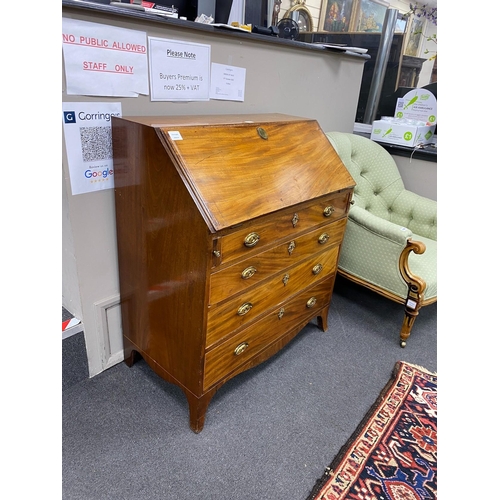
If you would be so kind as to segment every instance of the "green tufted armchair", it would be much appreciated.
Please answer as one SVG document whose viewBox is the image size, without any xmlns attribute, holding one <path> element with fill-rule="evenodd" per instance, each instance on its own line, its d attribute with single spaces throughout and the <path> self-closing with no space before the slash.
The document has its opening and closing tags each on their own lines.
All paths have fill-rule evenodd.
<svg viewBox="0 0 500 500">
<path fill-rule="evenodd" d="M 350 210 L 337 271 L 343 276 L 405 306 L 405 313 L 400 335 L 400 346 L 405 347 L 413 325 L 421 307 L 437 301 L 437 202 L 406 190 L 395 162 L 391 156 L 382 146 L 367 138 L 353 134 L 329 131 L 326 135 L 356 182 L 353 199 L 354 203 Z"/>
</svg>

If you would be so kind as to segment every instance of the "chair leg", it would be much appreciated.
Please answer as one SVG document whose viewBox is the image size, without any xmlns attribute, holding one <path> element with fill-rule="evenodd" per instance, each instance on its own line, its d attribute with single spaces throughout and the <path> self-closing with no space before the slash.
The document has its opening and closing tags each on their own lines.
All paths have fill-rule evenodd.
<svg viewBox="0 0 500 500">
<path fill-rule="evenodd" d="M 400 345 L 403 349 L 406 346 L 407 340 L 409 337 L 414 323 L 417 316 L 418 316 L 420 307 L 417 309 L 413 309 L 409 307 L 408 302 L 405 307 L 405 314 L 402 327 L 400 333 Z"/>
</svg>

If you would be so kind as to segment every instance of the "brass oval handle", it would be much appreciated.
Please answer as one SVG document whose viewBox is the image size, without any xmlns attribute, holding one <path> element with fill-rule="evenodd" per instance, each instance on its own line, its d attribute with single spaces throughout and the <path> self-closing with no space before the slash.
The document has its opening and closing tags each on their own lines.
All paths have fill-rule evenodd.
<svg viewBox="0 0 500 500">
<path fill-rule="evenodd" d="M 240 316 L 242 316 L 246 314 L 252 309 L 253 305 L 252 303 L 248 302 L 246 302 L 239 307 L 237 313 Z"/>
<path fill-rule="evenodd" d="M 294 250 L 296 246 L 296 245 L 295 241 L 291 241 L 288 246 L 288 252 L 290 256 Z"/>
<path fill-rule="evenodd" d="M 257 271 L 256 267 L 250 266 L 248 267 L 242 271 L 241 275 L 242 279 L 248 279 L 252 277 Z"/>
<path fill-rule="evenodd" d="M 281 319 L 283 316 L 285 312 L 285 309 L 284 308 L 280 308 L 280 309 L 278 313 L 278 319 Z"/>
<path fill-rule="evenodd" d="M 322 264 L 318 264 L 313 267 L 312 272 L 314 275 L 318 275 L 323 269 L 323 268 Z"/>
<path fill-rule="evenodd" d="M 260 239 L 260 238 L 259 234 L 255 232 L 251 232 L 245 237 L 244 241 L 244 245 L 247 247 L 252 247 L 256 245 Z"/>
<path fill-rule="evenodd" d="M 330 236 L 326 233 L 323 233 L 319 236 L 318 241 L 321 245 L 322 244 L 326 243 L 328 241 L 329 237 Z"/>
<path fill-rule="evenodd" d="M 297 213 L 294 213 L 294 214 L 291 221 L 294 228 L 296 226 L 299 220 L 299 217 Z"/>
<path fill-rule="evenodd" d="M 282 280 L 282 282 L 285 284 L 283 285 L 287 285 L 288 282 L 290 278 L 290 275 L 287 273 L 286 272 Z"/>
<path fill-rule="evenodd" d="M 323 215 L 326 217 L 330 217 L 334 211 L 334 207 L 330 206 L 327 206 L 323 211 Z"/>
<path fill-rule="evenodd" d="M 306 304 L 307 308 L 313 308 L 317 301 L 316 297 L 311 297 L 307 302 Z"/>
<path fill-rule="evenodd" d="M 249 345 L 247 342 L 243 342 L 236 347 L 233 354 L 237 356 L 240 355 L 247 349 Z"/>
</svg>

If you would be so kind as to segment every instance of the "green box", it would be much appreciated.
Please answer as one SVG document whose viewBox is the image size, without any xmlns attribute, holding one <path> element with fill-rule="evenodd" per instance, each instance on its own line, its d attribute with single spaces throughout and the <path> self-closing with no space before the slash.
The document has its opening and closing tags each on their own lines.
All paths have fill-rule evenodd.
<svg viewBox="0 0 500 500">
<path fill-rule="evenodd" d="M 390 120 L 377 120 L 373 122 L 371 134 L 370 138 L 374 141 L 400 145 L 410 147 L 414 147 L 420 144 L 427 144 L 433 142 L 436 125 L 411 125 L 403 123 L 399 124 L 395 123 L 396 119 Z"/>
</svg>

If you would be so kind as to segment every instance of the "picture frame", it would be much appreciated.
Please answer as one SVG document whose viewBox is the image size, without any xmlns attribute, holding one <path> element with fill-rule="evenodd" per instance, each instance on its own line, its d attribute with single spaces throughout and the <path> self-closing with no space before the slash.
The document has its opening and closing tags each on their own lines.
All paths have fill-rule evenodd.
<svg viewBox="0 0 500 500">
<path fill-rule="evenodd" d="M 356 10 L 354 18 L 354 22 L 351 26 L 351 30 L 355 32 L 376 33 L 382 32 L 383 25 L 385 18 L 386 12 L 390 5 L 389 3 L 382 0 L 359 0 L 357 3 Z"/>
<path fill-rule="evenodd" d="M 409 30 L 408 30 L 406 42 L 404 50 L 404 55 L 415 57 L 418 57 L 422 42 L 424 40 L 424 36 L 426 25 L 426 18 L 418 17 L 413 15 L 409 21 Z"/>
<path fill-rule="evenodd" d="M 351 31 L 352 16 L 356 0 L 323 0 L 321 4 L 321 8 L 318 26 L 318 32 L 329 32 L 334 33 Z"/>
</svg>

